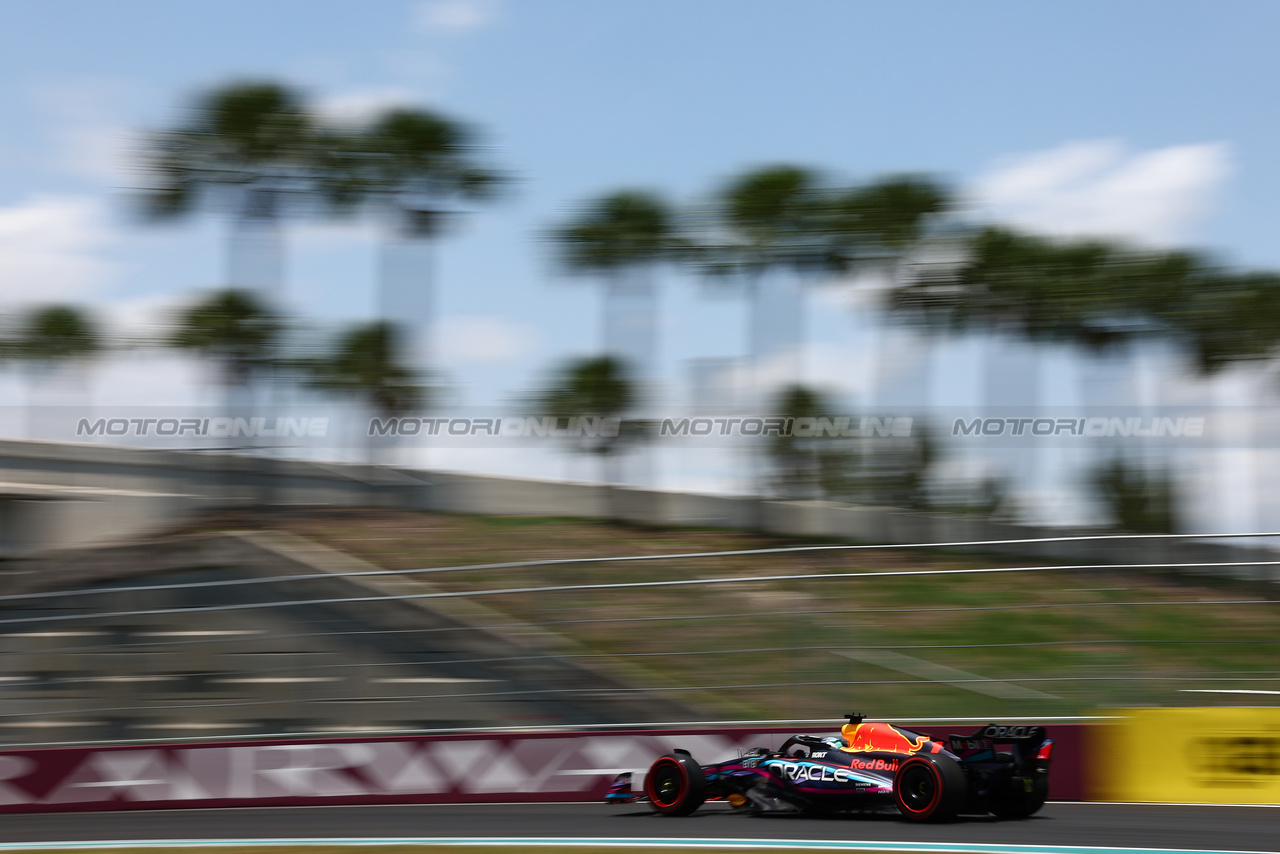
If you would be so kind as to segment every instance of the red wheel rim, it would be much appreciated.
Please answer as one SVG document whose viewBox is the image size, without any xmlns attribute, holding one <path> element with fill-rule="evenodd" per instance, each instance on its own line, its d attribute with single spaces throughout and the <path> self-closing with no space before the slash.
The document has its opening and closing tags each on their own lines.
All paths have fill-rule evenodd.
<svg viewBox="0 0 1280 854">
<path fill-rule="evenodd" d="M 941 800 L 943 792 L 943 781 L 937 768 L 929 760 L 915 759 L 904 764 L 899 774 L 895 789 L 896 800 L 903 810 L 913 815 L 928 816 L 936 809 Z"/>
<path fill-rule="evenodd" d="M 688 789 L 688 773 L 682 762 L 667 758 L 660 760 L 652 767 L 646 780 L 646 794 L 655 806 L 666 809 L 677 806 L 683 793 Z M 668 776 L 671 771 L 675 771 L 675 777 Z M 675 783 L 673 787 L 666 784 Z"/>
</svg>

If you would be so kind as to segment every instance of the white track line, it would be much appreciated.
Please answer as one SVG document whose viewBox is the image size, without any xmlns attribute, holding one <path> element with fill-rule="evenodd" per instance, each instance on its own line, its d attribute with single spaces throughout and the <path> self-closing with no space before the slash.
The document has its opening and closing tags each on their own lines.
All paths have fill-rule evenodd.
<svg viewBox="0 0 1280 854">
<path fill-rule="evenodd" d="M 0 843 L 0 851 L 97 850 L 179 848 L 273 848 L 306 846 L 371 847 L 405 846 L 490 847 L 591 847 L 736 849 L 825 850 L 873 852 L 926 852 L 930 854 L 1276 854 L 1280 852 L 1248 851 L 1237 849 L 1177 849 L 1142 847 L 944 843 L 885 841 L 734 839 L 728 838 L 694 839 L 675 837 L 639 838 L 427 837 L 339 839 L 320 838 L 203 840 L 122 840 L 93 842 Z"/>
</svg>

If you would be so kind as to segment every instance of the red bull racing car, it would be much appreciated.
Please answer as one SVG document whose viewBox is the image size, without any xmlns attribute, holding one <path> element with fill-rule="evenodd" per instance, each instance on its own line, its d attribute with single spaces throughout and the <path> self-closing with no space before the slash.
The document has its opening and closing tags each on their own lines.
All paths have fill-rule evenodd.
<svg viewBox="0 0 1280 854">
<path fill-rule="evenodd" d="M 895 805 L 905 818 L 916 821 L 946 821 L 960 814 L 989 814 L 1008 819 L 1026 818 L 1040 809 L 1048 796 L 1048 774 L 1053 746 L 1043 727 L 987 725 L 970 734 L 950 735 L 944 742 L 888 723 L 866 722 L 863 715 L 846 715 L 848 722 L 837 736 L 792 735 L 776 750 L 756 747 L 729 761 L 702 766 L 686 751 L 678 749 L 657 759 L 649 769 L 640 792 L 632 791 L 632 773 L 618 775 L 605 798 L 608 803 L 647 801 L 655 812 L 669 816 L 688 816 L 709 800 L 726 802 L 735 809 L 758 813 L 871 811 Z"/>
</svg>

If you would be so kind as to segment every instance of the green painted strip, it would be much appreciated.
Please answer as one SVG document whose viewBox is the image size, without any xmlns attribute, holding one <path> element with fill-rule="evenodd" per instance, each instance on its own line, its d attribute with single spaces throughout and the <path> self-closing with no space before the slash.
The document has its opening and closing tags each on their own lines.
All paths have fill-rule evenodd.
<svg viewBox="0 0 1280 854">
<path fill-rule="evenodd" d="M 898 852 L 925 852 L 929 854 L 1280 854 L 1276 852 L 1228 850 L 1079 846 L 909 842 L 883 841 L 656 838 L 529 838 L 508 837 L 332 838 L 196 840 L 119 840 L 115 841 L 0 843 L 0 851 L 91 850 L 134 848 L 230 848 L 255 847 L 338 846 L 362 847 L 416 845 L 452 846 L 603 847 L 759 848 L 766 849 Z"/>
</svg>

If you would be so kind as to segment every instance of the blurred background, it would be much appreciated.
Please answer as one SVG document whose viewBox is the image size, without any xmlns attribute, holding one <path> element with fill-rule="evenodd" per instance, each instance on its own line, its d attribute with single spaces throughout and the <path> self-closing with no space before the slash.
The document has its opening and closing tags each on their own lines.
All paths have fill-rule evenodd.
<svg viewBox="0 0 1280 854">
<path fill-rule="evenodd" d="M 844 552 L 716 561 L 711 577 L 988 568 L 1040 559 L 1064 570 L 1028 581 L 765 581 L 679 599 L 591 593 L 550 606 L 542 593 L 501 594 L 474 614 L 314 605 L 360 568 L 413 568 L 857 541 L 892 545 L 1040 537 L 1056 533 L 1253 534 L 1275 529 L 1278 430 L 1280 127 L 1264 115 L 1278 60 L 1266 42 L 1280 11 L 1263 3 L 898 4 L 729 2 L 616 4 L 468 1 L 167 4 L 133 2 L 0 5 L 0 451 L 7 646 L 10 732 L 85 738 L 461 726 L 464 722 L 583 723 L 627 720 L 626 690 L 652 692 L 647 719 L 800 718 L 794 688 L 809 684 L 835 715 L 853 691 L 885 714 L 1077 713 L 1112 704 L 1179 704 L 1190 690 L 1276 694 L 1270 544 L 1263 536 L 1169 548 Z M 582 585 L 623 572 L 614 564 L 451 576 L 443 591 Z M 671 561 L 625 576 L 673 582 L 711 565 Z M 279 577 L 338 573 L 303 596 Z M 346 686 L 360 661 L 392 674 Z M 510 627 L 541 631 L 528 656 Z M 753 617 L 759 643 L 739 643 L 742 618 Z M 205 607 L 195 626 L 162 615 Z M 688 621 L 683 632 L 644 624 L 661 617 Z M 1114 675 L 1137 659 L 1140 679 Z"/>
</svg>

